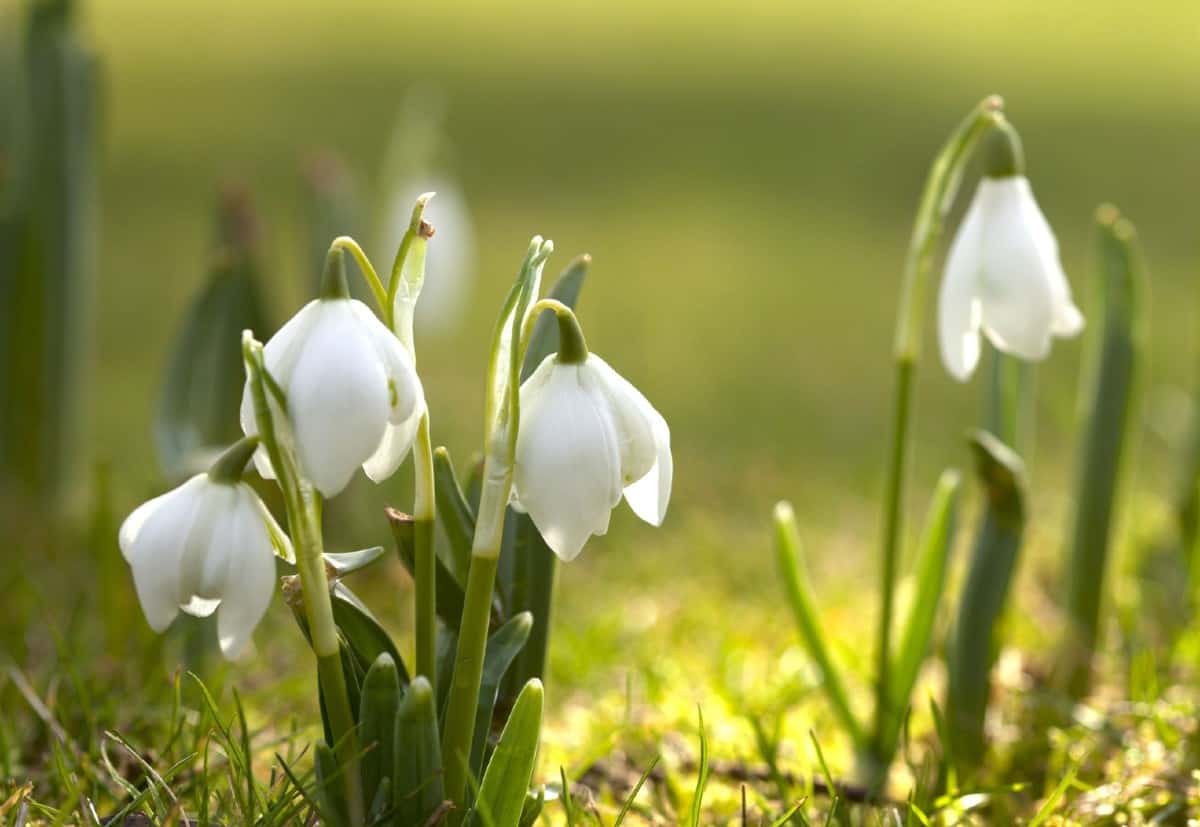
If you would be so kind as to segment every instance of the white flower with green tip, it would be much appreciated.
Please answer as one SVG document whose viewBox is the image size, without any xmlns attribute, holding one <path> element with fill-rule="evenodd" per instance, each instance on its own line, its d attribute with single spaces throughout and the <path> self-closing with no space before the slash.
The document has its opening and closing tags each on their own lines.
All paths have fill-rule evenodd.
<svg viewBox="0 0 1200 827">
<path fill-rule="evenodd" d="M 1084 318 L 1073 302 L 1070 289 L 1060 261 L 1057 241 L 1032 192 L 1028 179 L 1024 176 L 1019 144 L 1011 128 L 997 127 L 991 166 L 979 185 L 949 251 L 939 295 L 939 337 L 941 353 L 948 372 L 961 382 L 970 378 L 980 358 L 982 331 L 997 349 L 1028 361 L 1040 361 L 1049 354 L 1053 337 L 1074 337 L 1084 326 Z"/>
<path fill-rule="evenodd" d="M 149 624 L 157 632 L 163 632 L 181 611 L 202 618 L 217 612 L 219 645 L 226 658 L 235 659 L 242 653 L 270 603 L 275 583 L 275 554 L 293 561 L 292 545 L 254 490 L 238 478 L 253 446 L 240 443 L 226 455 L 211 472 L 198 474 L 178 487 L 141 505 L 124 521 L 119 532 L 119 546 L 132 569 L 138 597 Z"/>
<path fill-rule="evenodd" d="M 549 547 L 561 558 L 568 561 L 578 556 L 589 537 L 606 533 L 611 513 L 623 495 L 638 517 L 657 527 L 664 521 L 674 473 L 667 422 L 637 389 L 597 356 L 587 352 L 580 334 L 578 340 L 545 359 L 520 387 L 520 417 L 515 457 L 513 494 L 515 505 L 528 513 Z"/>
</svg>

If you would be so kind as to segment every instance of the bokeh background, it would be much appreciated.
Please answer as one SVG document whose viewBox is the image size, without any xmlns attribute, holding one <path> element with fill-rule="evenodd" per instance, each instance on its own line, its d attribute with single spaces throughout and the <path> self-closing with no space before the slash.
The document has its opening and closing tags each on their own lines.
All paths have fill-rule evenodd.
<svg viewBox="0 0 1200 827">
<path fill-rule="evenodd" d="M 850 660 L 866 661 L 871 602 L 845 599 L 870 587 L 891 385 L 889 356 L 900 267 L 927 166 L 949 130 L 984 94 L 999 93 L 1023 137 L 1035 192 L 1059 236 L 1065 267 L 1085 316 L 1092 307 L 1092 210 L 1111 200 L 1139 227 L 1150 272 L 1151 364 L 1145 375 L 1138 486 L 1165 492 L 1173 459 L 1164 447 L 1194 376 L 1200 126 L 1200 5 L 1190 2 L 997 3 L 723 2 L 327 3 L 310 0 L 104 0 L 84 5 L 84 23 L 105 64 L 98 278 L 85 416 L 85 462 L 108 460 L 120 514 L 163 486 L 151 431 L 172 337 L 207 271 L 215 205 L 227 185 L 245 189 L 258 211 L 264 284 L 276 322 L 307 301 L 314 281 L 307 162 L 317 153 L 337 153 L 359 183 L 366 218 L 353 228 L 383 268 L 389 259 L 374 240 L 380 178 L 395 118 L 415 88 L 432 92 L 444 106 L 445 157 L 474 218 L 475 278 L 460 318 L 417 339 L 436 441 L 464 463 L 479 446 L 486 347 L 495 313 L 534 232 L 557 242 L 548 274 L 582 251 L 595 258 L 580 310 L 590 344 L 655 402 L 671 424 L 676 460 L 676 491 L 665 527 L 653 531 L 622 508 L 610 532 L 561 573 L 552 680 L 560 687 L 621 690 L 632 665 L 668 681 L 688 704 L 720 678 L 730 652 L 758 648 L 769 661 L 792 642 L 767 538 L 770 507 L 780 497 L 796 502 L 819 587 Z M 1034 469 L 1039 571 L 1053 573 L 1074 444 L 1081 343 L 1066 342 L 1038 370 L 1038 425 Z M 969 464 L 962 433 L 980 419 L 979 382 L 960 386 L 943 373 L 930 335 L 919 375 L 914 514 L 920 510 L 941 467 Z M 375 506 L 405 497 L 407 470 L 381 491 L 356 488 L 371 504 L 340 524 L 335 546 L 387 536 Z M 75 570 L 66 556 L 33 579 L 51 619 L 70 611 L 53 598 Z M 258 643 L 275 660 L 298 643 L 279 605 Z M 401 598 L 381 613 L 401 628 L 409 612 L 403 576 L 392 573 Z M 114 652 L 143 645 L 150 631 L 133 621 Z M 561 722 L 568 713 L 562 693 L 551 701 Z M 119 600 L 135 604 L 131 582 Z"/>
</svg>

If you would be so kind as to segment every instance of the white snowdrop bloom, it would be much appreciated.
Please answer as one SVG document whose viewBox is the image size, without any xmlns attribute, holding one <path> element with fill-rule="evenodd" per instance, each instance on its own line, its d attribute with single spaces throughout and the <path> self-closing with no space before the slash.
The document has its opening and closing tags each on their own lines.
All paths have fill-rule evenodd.
<svg viewBox="0 0 1200 827">
<path fill-rule="evenodd" d="M 394 473 L 410 450 L 424 405 L 423 391 L 411 355 L 365 304 L 349 297 L 315 299 L 303 308 L 268 341 L 263 350 L 265 367 L 283 392 L 300 471 L 327 498 L 342 492 L 360 465 L 373 482 L 382 482 Z M 247 436 L 257 434 L 252 394 L 247 383 L 243 396 L 240 421 Z M 265 449 L 260 447 L 254 457 L 262 476 L 274 477 Z"/>
<path fill-rule="evenodd" d="M 611 512 L 623 495 L 635 513 L 651 525 L 660 525 L 667 509 L 672 483 L 673 468 L 668 424 L 642 394 L 598 356 L 588 353 L 583 361 L 567 362 L 551 354 L 520 387 L 520 417 L 514 469 L 514 504 L 528 513 L 549 547 L 565 561 L 577 557 L 590 535 L 606 533 Z"/>
<path fill-rule="evenodd" d="M 997 130 L 996 142 L 1009 141 L 1008 154 L 981 181 L 949 251 L 939 295 L 939 339 L 943 360 L 949 373 L 962 382 L 971 376 L 980 358 L 980 333 L 984 333 L 997 349 L 1029 361 L 1039 361 L 1049 354 L 1052 338 L 1078 335 L 1085 321 L 1072 300 L 1070 288 L 1060 262 L 1057 241 L 1034 197 L 1028 180 L 1021 172 L 1023 163 L 1014 133 Z"/>
<path fill-rule="evenodd" d="M 165 630 L 180 611 L 202 618 L 216 612 L 220 647 L 226 658 L 234 659 L 241 654 L 270 603 L 274 588 L 276 547 L 285 559 L 292 559 L 291 543 L 252 488 L 243 482 L 220 479 L 203 472 L 169 492 L 142 504 L 125 520 L 119 531 L 119 545 L 133 572 L 138 597 L 149 624 L 157 633 Z"/>
</svg>

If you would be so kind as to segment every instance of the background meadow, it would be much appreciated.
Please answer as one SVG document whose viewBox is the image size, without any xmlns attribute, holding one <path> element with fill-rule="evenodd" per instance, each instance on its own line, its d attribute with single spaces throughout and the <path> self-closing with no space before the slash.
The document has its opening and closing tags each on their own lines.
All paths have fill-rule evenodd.
<svg viewBox="0 0 1200 827">
<path fill-rule="evenodd" d="M 396 114 L 413 87 L 432 89 L 444 102 L 449 165 L 470 203 L 477 247 L 474 286 L 461 319 L 417 342 L 437 443 L 465 464 L 480 442 L 486 350 L 495 311 L 534 232 L 555 240 L 554 273 L 581 251 L 595 260 L 579 311 L 591 346 L 647 394 L 670 422 L 678 475 L 667 524 L 654 532 L 621 508 L 610 533 L 561 570 L 550 674 L 545 778 L 560 761 L 574 774 L 620 747 L 644 764 L 662 732 L 667 752 L 694 753 L 695 704 L 703 706 L 714 754 L 753 759 L 757 751 L 746 715 L 808 697 L 813 682 L 784 604 L 769 540 L 769 510 L 780 497 L 795 503 L 828 630 L 848 665 L 869 672 L 880 493 L 891 387 L 890 350 L 902 258 L 927 166 L 948 130 L 984 93 L 1001 93 L 1025 143 L 1030 179 L 1061 244 L 1063 262 L 1085 317 L 1093 306 L 1093 208 L 1111 200 L 1138 226 L 1149 271 L 1149 364 L 1143 375 L 1135 474 L 1123 513 L 1116 569 L 1132 573 L 1137 542 L 1162 524 L 1198 362 L 1195 332 L 1200 259 L 1194 203 L 1200 180 L 1200 5 L 1172 1 L 1135 9 L 1125 3 L 683 3 L 375 3 L 102 0 L 84 4 L 84 24 L 104 63 L 98 268 L 79 467 L 107 462 L 118 516 L 162 486 L 151 429 L 173 333 L 208 268 L 215 204 L 226 186 L 246 190 L 258 214 L 263 280 L 276 324 L 308 298 L 316 277 L 304 166 L 316 153 L 337 152 L 363 191 L 363 221 L 347 228 L 381 264 L 393 251 L 380 249 L 372 197 Z M 206 658 L 186 627 L 160 645 L 139 615 L 131 581 L 115 547 L 41 546 L 39 526 L 11 507 L 0 638 L 12 664 L 46 697 L 78 645 L 112 697 L 87 729 L 149 733 L 181 659 L 218 685 L 237 685 L 256 724 L 280 698 L 310 719 L 313 692 L 289 665 L 296 630 L 279 604 L 256 635 L 257 654 L 233 669 Z M 1075 441 L 1080 341 L 1065 342 L 1039 370 L 1030 534 L 1009 620 L 1034 657 L 1055 634 L 1054 602 Z M 919 372 L 912 532 L 942 467 L 971 468 L 963 434 L 981 420 L 980 380 L 960 386 L 943 373 L 930 335 Z M 787 766 L 805 774 L 816 768 L 807 733 L 829 723 L 820 700 L 795 707 L 785 726 Z M 38 726 L 10 671 L 0 690 L 14 752 Z M 337 515 L 344 549 L 388 538 L 377 508 Z M 393 565 L 372 594 L 401 593 L 386 619 L 402 630 L 409 619 L 408 579 Z M 407 470 L 370 495 L 377 506 L 407 499 Z M 962 568 L 978 492 L 969 484 L 955 572 Z M 831 728 L 826 749 L 836 771 L 849 765 Z M 1138 581 L 1122 575 L 1111 589 L 1127 606 Z M 73 504 L 86 514 L 92 494 L 81 485 Z M 1111 627 L 1114 663 L 1127 640 Z M 713 819 L 735 812 L 718 794 Z M 1119 696 L 1127 669 L 1110 670 Z"/>
</svg>

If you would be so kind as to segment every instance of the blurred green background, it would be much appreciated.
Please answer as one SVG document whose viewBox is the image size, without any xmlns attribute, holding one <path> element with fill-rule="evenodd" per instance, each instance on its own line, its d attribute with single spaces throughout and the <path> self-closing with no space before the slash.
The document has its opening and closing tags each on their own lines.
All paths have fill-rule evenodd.
<svg viewBox="0 0 1200 827">
<path fill-rule="evenodd" d="M 671 423 L 677 474 L 672 508 L 661 532 L 642 525 L 623 507 L 610 533 L 562 573 L 556 673 L 567 684 L 610 675 L 624 645 L 650 629 L 649 648 L 760 635 L 787 639 L 765 524 L 775 499 L 795 500 L 823 590 L 855 591 L 874 579 L 875 518 L 891 393 L 890 348 L 900 269 L 914 210 L 930 160 L 949 130 L 982 95 L 999 92 L 1023 137 L 1035 192 L 1059 236 L 1065 266 L 1085 316 L 1091 306 L 1092 212 L 1100 201 L 1113 200 L 1141 231 L 1151 275 L 1152 364 L 1145 378 L 1150 411 L 1173 410 L 1167 389 L 1191 386 L 1200 253 L 1195 206 L 1200 177 L 1200 6 L 1193 2 L 1002 3 L 712 2 L 325 3 L 308 0 L 105 0 L 85 5 L 85 23 L 105 63 L 100 276 L 86 428 L 91 459 L 111 459 L 120 513 L 163 485 L 154 454 L 152 420 L 173 333 L 206 272 L 214 205 L 224 184 L 245 186 L 260 211 L 267 290 L 278 321 L 306 302 L 312 279 L 302 161 L 316 151 L 336 150 L 368 185 L 380 168 L 395 114 L 414 82 L 441 90 L 456 174 L 474 213 L 478 276 L 464 318 L 450 332 L 417 339 L 436 441 L 463 462 L 479 445 L 486 345 L 495 313 L 532 233 L 556 240 L 550 273 L 585 250 L 595 259 L 580 311 L 591 346 L 647 394 Z M 1080 345 L 1068 341 L 1041 367 L 1034 535 L 1053 538 L 1061 529 L 1062 482 L 1071 458 Z M 941 467 L 968 463 L 962 432 L 979 419 L 979 382 L 958 386 L 943 373 L 930 335 L 919 377 L 914 512 L 921 508 Z M 1140 450 L 1141 485 L 1164 492 L 1170 457 L 1153 434 Z M 584 658 L 573 647 L 607 618 L 614 659 Z M 764 622 L 730 623 L 734 607 L 756 607 Z M 833 632 L 852 639 L 872 628 L 858 622 Z M 373 516 L 364 533 L 383 541 L 387 527 Z M 403 481 L 375 498 L 403 498 Z"/>
</svg>

